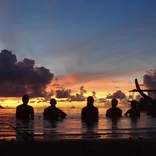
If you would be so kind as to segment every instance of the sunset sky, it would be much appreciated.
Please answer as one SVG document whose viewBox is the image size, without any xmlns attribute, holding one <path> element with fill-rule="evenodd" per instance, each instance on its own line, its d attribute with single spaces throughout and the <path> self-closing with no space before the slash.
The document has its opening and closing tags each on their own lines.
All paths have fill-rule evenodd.
<svg viewBox="0 0 156 156">
<path fill-rule="evenodd" d="M 43 66 L 50 69 L 51 73 L 54 73 L 54 77 L 58 78 L 58 82 L 76 91 L 82 84 L 86 90 L 100 92 L 112 92 L 118 90 L 122 90 L 125 92 L 134 88 L 134 79 L 138 78 L 139 82 L 142 83 L 142 78 L 146 71 L 152 68 L 156 68 L 156 1 L 154 0 L 25 0 L 0 0 L 0 49 L 7 49 L 12 51 L 16 56 L 19 61 L 27 58 L 35 60 L 37 66 Z"/>
</svg>

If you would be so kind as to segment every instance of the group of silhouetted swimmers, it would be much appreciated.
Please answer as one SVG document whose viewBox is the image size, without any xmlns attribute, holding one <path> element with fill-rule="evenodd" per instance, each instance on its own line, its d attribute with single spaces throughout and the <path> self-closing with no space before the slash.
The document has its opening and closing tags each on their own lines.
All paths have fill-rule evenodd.
<svg viewBox="0 0 156 156">
<path fill-rule="evenodd" d="M 81 121 L 87 123 L 98 122 L 99 117 L 99 113 L 98 108 L 94 106 L 94 98 L 91 96 L 90 95 L 87 99 L 87 103 L 86 107 L 83 107 L 81 113 Z M 16 120 L 21 120 L 25 121 L 34 120 L 34 111 L 33 107 L 28 105 L 29 100 L 29 96 L 28 95 L 24 95 L 22 98 L 23 104 L 17 106 L 16 111 Z M 67 114 L 60 109 L 56 107 L 57 102 L 53 97 L 50 101 L 50 106 L 44 109 L 43 114 L 43 118 L 44 120 L 53 121 L 61 121 L 61 120 L 66 118 Z M 122 110 L 116 106 L 118 105 L 118 99 L 112 99 L 111 103 L 112 107 L 107 110 L 106 113 L 106 117 L 110 118 L 115 119 L 122 117 Z M 137 107 L 137 103 L 136 101 L 132 101 L 131 104 L 131 109 L 127 110 L 127 112 L 123 115 L 128 116 L 129 116 L 133 118 L 137 118 L 140 117 L 140 112 Z"/>
<path fill-rule="evenodd" d="M 90 95 L 87 99 L 87 106 L 83 108 L 81 114 L 81 118 L 82 122 L 87 122 L 85 123 L 94 122 L 98 122 L 99 115 L 98 110 L 98 108 L 93 105 L 94 103 L 94 98 L 91 96 Z M 122 111 L 121 109 L 117 107 L 118 103 L 118 100 L 116 99 L 112 99 L 111 103 L 112 107 L 107 110 L 106 113 L 106 117 L 113 119 L 117 119 L 121 117 L 122 117 Z M 128 116 L 132 118 L 139 118 L 140 116 L 140 112 L 137 107 L 137 101 L 133 100 L 132 102 L 131 100 L 131 109 L 127 110 L 127 112 L 123 115 Z"/>
<path fill-rule="evenodd" d="M 82 108 L 81 115 L 81 121 L 84 123 L 97 123 L 99 118 L 99 112 L 98 108 L 94 106 L 94 98 L 91 96 L 90 95 L 87 99 L 87 104 L 86 106 Z M 25 121 L 34 120 L 34 111 L 33 107 L 28 105 L 29 100 L 29 96 L 28 95 L 24 95 L 22 98 L 22 102 L 24 103 L 16 107 L 16 120 L 20 120 Z M 57 102 L 53 97 L 50 101 L 50 106 L 44 109 L 43 114 L 43 119 L 46 120 L 54 122 L 56 121 L 60 121 L 66 118 L 67 114 L 60 109 L 56 107 Z M 115 119 L 115 120 L 121 117 L 122 117 L 122 110 L 116 106 L 118 105 L 118 99 L 112 99 L 111 103 L 112 107 L 107 110 L 106 113 L 106 117 L 108 118 Z M 141 96 L 147 100 L 150 104 L 150 111 L 147 113 L 152 117 L 156 117 L 156 101 L 145 94 L 144 94 L 139 85 L 137 79 L 135 79 L 135 84 L 137 89 Z M 131 109 L 127 110 L 125 114 L 123 115 L 128 116 L 131 118 L 134 119 L 140 118 L 140 111 L 138 108 L 138 102 L 134 100 L 132 100 L 131 103 Z"/>
<path fill-rule="evenodd" d="M 98 108 L 94 106 L 94 98 L 90 95 L 87 99 L 87 105 L 81 109 L 81 119 L 82 123 L 85 123 L 87 129 L 94 128 L 95 123 L 98 123 L 99 117 L 99 112 Z M 43 118 L 45 121 L 49 121 L 52 125 L 54 128 L 57 121 L 61 121 L 66 118 L 67 114 L 60 109 L 56 107 L 57 101 L 53 98 L 51 99 L 50 100 L 50 106 L 44 109 L 43 114 Z M 25 94 L 22 98 L 22 101 L 24 103 L 16 107 L 16 121 L 21 121 L 25 121 L 22 123 L 31 123 L 30 120 L 34 121 L 34 111 L 33 107 L 28 105 L 29 100 L 29 96 Z M 112 119 L 112 124 L 116 124 L 117 119 L 121 118 L 122 116 L 122 110 L 116 106 L 118 105 L 118 99 L 112 99 L 111 102 L 111 108 L 109 108 L 106 112 L 106 117 Z M 137 89 L 140 94 L 146 101 L 150 103 L 150 110 L 147 115 L 149 115 L 152 117 L 156 117 L 156 101 L 145 94 L 144 94 L 139 85 L 137 79 L 135 79 L 135 84 Z M 137 121 L 136 119 L 140 118 L 140 111 L 138 108 L 138 103 L 136 100 L 132 100 L 131 103 L 131 108 L 127 110 L 124 116 L 129 116 L 132 120 L 130 121 Z M 17 138 L 22 136 L 22 138 L 26 140 L 30 138 L 33 139 L 33 128 L 29 136 L 28 133 L 21 133 L 21 131 L 18 126 L 18 122 L 17 123 Z M 25 127 L 26 125 L 28 129 L 29 128 L 28 124 L 23 126 Z"/>
<path fill-rule="evenodd" d="M 34 120 L 34 111 L 33 107 L 28 105 L 29 100 L 29 96 L 28 95 L 24 95 L 22 98 L 22 100 L 23 104 L 22 104 L 18 106 L 17 105 L 16 112 L 16 120 L 20 120 L 25 121 Z M 50 100 L 50 105 L 52 105 L 44 109 L 43 116 L 44 120 L 54 121 L 58 121 L 65 118 L 68 115 L 60 109 L 56 107 L 56 103 L 57 103 L 55 99 L 54 98 Z"/>
</svg>

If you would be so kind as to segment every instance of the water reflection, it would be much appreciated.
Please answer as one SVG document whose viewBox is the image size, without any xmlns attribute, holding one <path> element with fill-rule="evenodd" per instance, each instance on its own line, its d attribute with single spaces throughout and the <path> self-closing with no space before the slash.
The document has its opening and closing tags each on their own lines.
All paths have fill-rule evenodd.
<svg viewBox="0 0 156 156">
<path fill-rule="evenodd" d="M 29 140 L 34 140 L 34 121 L 16 121 L 16 139 L 19 140 L 26 140 L 24 141 Z"/>
<path fill-rule="evenodd" d="M 109 122 L 109 128 L 111 129 L 108 129 L 107 133 L 103 133 L 106 134 L 102 137 L 109 138 L 126 138 L 136 136 L 138 136 L 138 133 L 140 136 L 139 131 L 137 127 L 138 123 L 138 119 L 134 118 L 128 118 L 130 117 L 126 118 L 128 117 L 124 118 L 125 117 L 118 119 L 106 119 L 107 121 L 107 125 Z M 124 128 L 123 126 L 124 124 Z"/>
<path fill-rule="evenodd" d="M 111 121 L 109 121 L 111 125 L 111 130 L 112 128 L 111 133 L 111 135 L 110 136 L 114 138 L 118 138 L 119 136 L 118 131 L 117 133 L 118 129 L 118 123 L 120 119 L 108 119 Z"/>
<path fill-rule="evenodd" d="M 38 139 L 42 139 L 44 134 L 44 138 L 58 138 L 62 137 L 71 138 L 77 137 L 82 138 L 82 135 L 86 137 L 85 133 L 87 134 L 91 133 L 91 132 L 101 136 L 100 138 L 118 138 L 139 137 L 139 136 L 146 137 L 153 137 L 156 133 L 156 119 L 148 116 L 143 112 L 141 112 L 141 116 L 140 119 L 135 120 L 131 120 L 131 118 L 127 117 L 123 117 L 119 120 L 116 122 L 112 122 L 112 120 L 108 119 L 105 118 L 104 112 L 106 112 L 106 108 L 99 108 L 99 112 L 100 112 L 98 125 L 94 127 L 88 127 L 84 125 L 82 126 L 80 115 L 81 109 L 77 108 L 73 109 L 67 108 L 63 108 L 64 111 L 67 112 L 68 116 L 63 122 L 55 123 L 57 124 L 52 124 L 48 123 L 43 125 L 44 121 L 43 123 L 42 116 L 43 110 L 42 108 L 39 108 L 35 109 L 35 116 L 34 125 L 29 123 L 21 123 L 19 126 L 17 122 L 16 124 L 15 115 L 15 109 L 8 109 L 0 110 L 0 119 L 1 123 L 6 123 L 4 124 L 0 124 L 0 139 L 4 138 L 8 135 L 12 138 L 16 139 L 16 134 L 17 132 L 17 139 L 19 138 L 18 131 L 15 133 L 15 129 L 7 125 L 11 125 L 15 127 L 17 126 L 17 129 L 21 128 L 23 133 L 23 130 L 35 135 L 35 139 L 37 138 L 36 134 L 39 135 L 43 135 Z M 93 134 L 89 136 L 93 138 Z M 73 135 L 73 134 L 77 134 L 78 135 Z M 124 109 L 123 112 L 125 112 Z M 138 133 L 137 135 L 135 134 Z"/>
<path fill-rule="evenodd" d="M 137 118 L 130 118 L 130 126 L 132 129 L 136 129 L 137 128 L 137 124 L 139 119 Z"/>
<path fill-rule="evenodd" d="M 82 138 L 97 138 L 102 137 L 98 134 L 97 129 L 98 131 L 98 123 L 96 122 L 92 123 L 82 123 Z"/>
<path fill-rule="evenodd" d="M 51 121 L 51 122 L 47 120 L 44 120 L 43 123 L 43 133 L 44 139 L 46 139 L 57 138 L 58 136 L 57 128 L 59 123 L 60 122 L 55 121 Z"/>
</svg>

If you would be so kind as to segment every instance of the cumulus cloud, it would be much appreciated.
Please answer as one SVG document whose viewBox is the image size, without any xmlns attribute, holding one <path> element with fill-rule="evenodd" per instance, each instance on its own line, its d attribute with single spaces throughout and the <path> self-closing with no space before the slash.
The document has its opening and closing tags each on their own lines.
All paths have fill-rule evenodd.
<svg viewBox="0 0 156 156">
<path fill-rule="evenodd" d="M 112 94 L 113 95 L 108 95 L 107 98 L 111 98 L 122 99 L 126 98 L 126 97 L 125 93 L 120 90 L 117 90 L 117 91 Z"/>
<path fill-rule="evenodd" d="M 148 71 L 147 72 L 143 77 L 143 83 L 146 88 L 151 89 L 156 89 L 156 69 L 152 69 Z M 155 93 L 151 92 L 149 92 L 148 95 L 155 98 Z"/>
<path fill-rule="evenodd" d="M 31 97 L 35 97 L 42 96 L 45 94 L 46 87 L 51 81 L 53 77 L 53 75 L 49 70 L 42 66 L 43 67 L 36 67 L 35 64 L 35 60 L 27 59 L 29 58 L 24 58 L 23 61 L 17 61 L 16 55 L 12 53 L 12 52 L 5 49 L 1 51 L 0 56 L 0 96 L 14 96 L 16 97 L 21 96 L 24 94 L 30 94 Z"/>
<path fill-rule="evenodd" d="M 69 89 L 64 89 L 60 90 L 56 90 L 56 98 L 69 98 L 70 96 L 70 94 L 71 90 Z"/>
<path fill-rule="evenodd" d="M 149 89 L 155 89 L 156 87 L 156 69 L 154 69 L 147 71 L 147 72 L 143 77 L 143 82 L 146 88 L 147 87 Z"/>
</svg>

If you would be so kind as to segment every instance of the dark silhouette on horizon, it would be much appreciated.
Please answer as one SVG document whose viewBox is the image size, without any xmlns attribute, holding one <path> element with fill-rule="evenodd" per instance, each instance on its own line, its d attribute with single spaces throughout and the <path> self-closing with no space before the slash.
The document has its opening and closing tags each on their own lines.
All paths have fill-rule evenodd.
<svg viewBox="0 0 156 156">
<path fill-rule="evenodd" d="M 86 123 L 89 124 L 93 123 L 94 122 L 98 122 L 99 114 L 98 108 L 94 106 L 94 98 L 91 96 L 90 95 L 87 99 L 87 106 L 83 107 L 81 113 L 81 121 Z"/>
<path fill-rule="evenodd" d="M 144 93 L 141 89 L 138 83 L 138 81 L 136 78 L 135 81 L 136 88 L 142 97 L 150 103 L 149 110 L 150 111 L 146 114 L 152 117 L 156 117 L 156 99 L 153 99 L 149 96 Z"/>
<path fill-rule="evenodd" d="M 114 119 L 116 119 L 120 117 L 122 117 L 122 110 L 121 109 L 117 107 L 118 103 L 118 100 L 114 98 L 115 99 L 112 99 L 111 103 L 112 107 L 107 110 L 106 113 L 106 117 Z"/>
<path fill-rule="evenodd" d="M 22 100 L 23 104 L 17 106 L 16 111 L 16 120 L 20 120 L 25 121 L 34 120 L 34 111 L 33 107 L 28 105 L 29 100 L 29 96 L 27 95 L 23 95 Z"/>
<path fill-rule="evenodd" d="M 58 99 L 65 98 L 69 98 L 71 93 L 71 91 L 72 90 L 68 89 L 62 88 L 64 89 L 56 90 L 56 98 L 60 98 Z"/>
<path fill-rule="evenodd" d="M 50 105 L 52 105 L 44 109 L 43 116 L 44 120 L 47 120 L 51 122 L 56 121 L 61 121 L 61 120 L 66 118 L 67 114 L 60 109 L 56 107 L 57 102 L 53 97 L 50 101 Z"/>
<path fill-rule="evenodd" d="M 118 90 L 112 94 L 108 93 L 107 97 L 105 98 L 109 99 L 113 99 L 113 98 L 122 100 L 122 99 L 126 98 L 126 97 L 125 93 L 120 90 Z"/>
<path fill-rule="evenodd" d="M 125 114 L 123 115 L 131 117 L 132 118 L 140 118 L 140 110 L 138 108 L 138 104 L 136 100 L 132 100 L 131 103 L 131 109 L 127 110 Z"/>
</svg>

